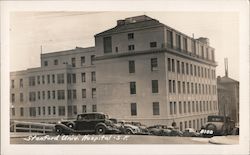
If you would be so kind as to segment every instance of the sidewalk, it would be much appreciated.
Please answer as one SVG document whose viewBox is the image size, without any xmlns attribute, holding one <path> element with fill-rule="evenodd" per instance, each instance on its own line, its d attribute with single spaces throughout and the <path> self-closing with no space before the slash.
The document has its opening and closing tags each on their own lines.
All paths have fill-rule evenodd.
<svg viewBox="0 0 250 155">
<path fill-rule="evenodd" d="M 32 133 L 26 132 L 17 132 L 13 133 L 15 132 L 10 132 L 10 138 L 24 138 L 29 136 L 38 135 L 36 136 L 46 135 L 42 133 L 36 133 L 32 132 L 34 133 L 30 132 Z"/>
<path fill-rule="evenodd" d="M 209 141 L 209 143 L 223 145 L 228 145 L 239 144 L 239 137 L 238 135 L 234 136 L 236 135 L 232 136 L 218 136 L 212 137 Z"/>
</svg>

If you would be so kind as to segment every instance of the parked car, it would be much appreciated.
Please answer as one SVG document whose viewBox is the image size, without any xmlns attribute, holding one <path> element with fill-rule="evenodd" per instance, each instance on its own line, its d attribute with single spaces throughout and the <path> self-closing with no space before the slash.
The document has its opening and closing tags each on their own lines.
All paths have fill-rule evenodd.
<svg viewBox="0 0 250 155">
<path fill-rule="evenodd" d="M 155 126 L 150 126 L 147 128 L 150 134 L 160 136 L 164 135 L 168 135 L 169 134 L 169 130 L 167 130 L 167 125 L 153 125 Z"/>
<path fill-rule="evenodd" d="M 132 125 L 139 127 L 141 134 L 146 135 L 150 134 L 148 128 L 147 130 L 147 126 L 142 124 L 139 122 L 131 122 Z"/>
<path fill-rule="evenodd" d="M 190 128 L 186 128 L 183 132 L 183 136 L 186 137 L 196 137 L 200 136 L 200 133 L 195 130 L 196 129 Z"/>
<path fill-rule="evenodd" d="M 230 118 L 231 117 L 226 117 L 222 116 L 212 115 L 213 116 L 208 116 L 208 120 L 206 124 L 203 126 L 202 127 L 200 133 L 204 136 L 222 135 L 226 135 L 231 133 L 235 126 L 234 120 L 233 122 Z"/>
<path fill-rule="evenodd" d="M 77 134 L 86 133 L 94 133 L 98 134 L 115 133 L 119 131 L 114 125 L 115 124 L 111 121 L 109 119 L 108 115 L 101 113 L 95 112 L 97 113 L 90 113 L 78 114 L 76 120 L 63 121 L 59 122 L 55 125 L 55 130 L 57 134 L 68 134 L 79 133 Z"/>
<path fill-rule="evenodd" d="M 130 122 L 122 121 L 118 120 L 114 118 L 109 119 L 114 123 L 114 125 L 118 130 L 119 128 L 119 133 L 124 134 L 141 134 L 141 131 L 139 127 L 131 124 Z"/>
</svg>

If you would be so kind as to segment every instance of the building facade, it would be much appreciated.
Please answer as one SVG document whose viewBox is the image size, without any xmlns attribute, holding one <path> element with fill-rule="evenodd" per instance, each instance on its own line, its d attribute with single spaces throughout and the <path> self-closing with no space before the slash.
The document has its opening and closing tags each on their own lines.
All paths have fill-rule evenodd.
<svg viewBox="0 0 250 155">
<path fill-rule="evenodd" d="M 217 89 L 217 85 L 215 72 L 216 68 L 216 64 L 214 56 L 214 48 L 210 47 L 208 38 L 201 38 L 195 39 L 190 37 L 147 16 L 138 16 L 116 21 L 117 25 L 113 28 L 95 35 L 95 47 L 89 48 L 77 48 L 73 50 L 44 54 L 41 55 L 41 67 L 18 72 L 11 73 L 11 82 L 14 86 L 11 89 L 12 113 L 11 119 L 29 119 L 44 121 L 51 121 L 58 120 L 62 118 L 67 119 L 73 117 L 78 113 L 94 111 L 103 112 L 108 114 L 112 117 L 126 120 L 139 121 L 147 125 L 160 124 L 170 125 L 174 121 L 181 130 L 187 127 L 192 127 L 198 129 L 205 123 L 208 115 L 214 114 L 218 114 Z M 23 87 L 20 86 L 22 81 Z M 21 103 L 21 95 L 23 99 Z"/>
</svg>

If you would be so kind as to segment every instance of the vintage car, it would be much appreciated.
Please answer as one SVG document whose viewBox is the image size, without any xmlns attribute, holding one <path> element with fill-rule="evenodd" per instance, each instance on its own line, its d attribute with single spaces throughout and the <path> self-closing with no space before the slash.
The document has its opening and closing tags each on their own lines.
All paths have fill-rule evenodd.
<svg viewBox="0 0 250 155">
<path fill-rule="evenodd" d="M 148 127 L 148 129 L 150 133 L 150 134 L 160 136 L 182 136 L 182 132 L 178 130 L 172 126 L 162 125 L 156 125 Z"/>
<path fill-rule="evenodd" d="M 201 134 L 194 129 L 192 128 L 186 128 L 183 132 L 183 136 L 186 137 L 199 137 L 200 135 Z"/>
<path fill-rule="evenodd" d="M 114 118 L 109 119 L 113 122 L 117 129 L 119 129 L 120 133 L 123 134 L 141 134 L 141 131 L 139 127 L 134 125 L 130 124 L 130 122 L 122 121 L 120 121 Z"/>
<path fill-rule="evenodd" d="M 235 124 L 229 117 L 213 115 L 212 116 L 208 116 L 208 120 L 206 124 L 203 126 L 202 127 L 200 133 L 204 136 L 208 136 L 210 137 L 214 135 L 226 135 L 230 133 L 231 133 L 235 126 Z"/>
<path fill-rule="evenodd" d="M 55 130 L 57 134 L 74 134 L 89 133 L 102 134 L 111 133 L 115 133 L 119 131 L 115 126 L 113 122 L 109 120 L 109 119 L 108 115 L 101 113 L 96 112 L 94 113 L 95 112 L 91 113 L 78 114 L 76 120 L 63 121 L 59 122 L 55 125 Z"/>
</svg>

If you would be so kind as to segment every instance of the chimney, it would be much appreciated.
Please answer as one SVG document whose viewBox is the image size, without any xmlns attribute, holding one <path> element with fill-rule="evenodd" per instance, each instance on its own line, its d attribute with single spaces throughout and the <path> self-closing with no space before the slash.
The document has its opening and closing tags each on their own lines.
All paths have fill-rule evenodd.
<svg viewBox="0 0 250 155">
<path fill-rule="evenodd" d="M 225 69 L 225 76 L 228 77 L 228 58 L 226 58 L 224 59 Z"/>
</svg>

